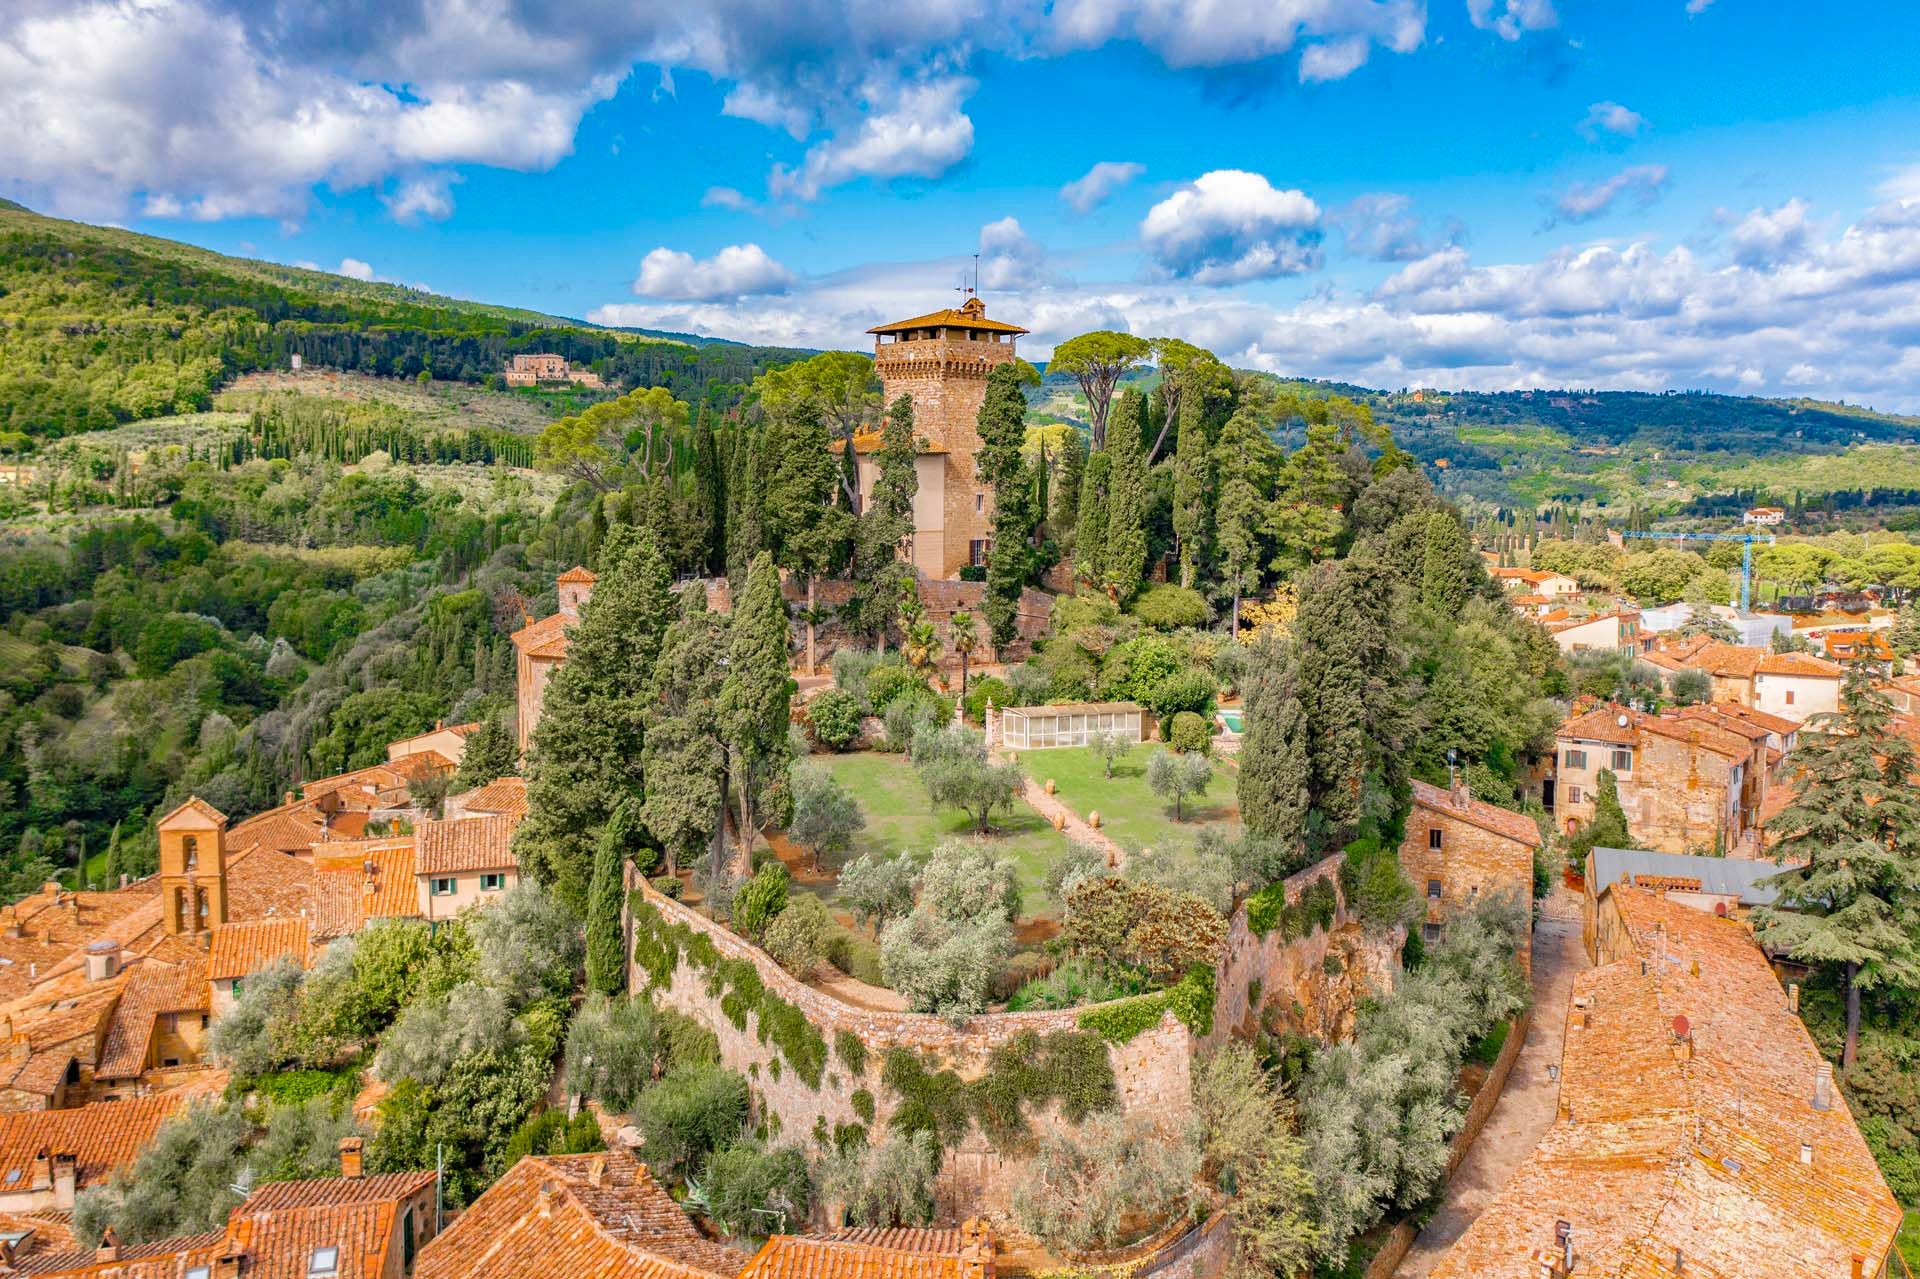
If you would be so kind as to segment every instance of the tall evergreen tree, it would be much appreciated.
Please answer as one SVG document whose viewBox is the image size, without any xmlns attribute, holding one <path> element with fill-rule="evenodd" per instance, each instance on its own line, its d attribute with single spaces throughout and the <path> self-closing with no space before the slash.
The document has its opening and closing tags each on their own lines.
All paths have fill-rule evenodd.
<svg viewBox="0 0 1920 1279">
<path fill-rule="evenodd" d="M 1421 598 L 1428 607 L 1447 617 L 1457 614 L 1470 594 L 1473 552 L 1459 519 L 1448 511 L 1436 511 L 1429 515 L 1426 522 Z"/>
<path fill-rule="evenodd" d="M 1081 487 L 1088 455 L 1085 437 L 1078 430 L 1069 430 L 1062 440 L 1054 463 L 1051 498 L 1047 513 L 1050 534 L 1066 553 L 1072 553 L 1078 523 Z"/>
<path fill-rule="evenodd" d="M 719 717 L 722 735 L 730 750 L 740 810 L 740 838 L 744 849 L 750 849 L 758 830 L 753 816 L 786 756 L 790 698 L 788 618 L 777 571 L 769 554 L 762 552 L 751 563 L 745 588 L 734 610 L 726 675 L 719 696 Z"/>
<path fill-rule="evenodd" d="M 1214 473 L 1220 478 L 1216 512 L 1216 537 L 1224 583 L 1232 599 L 1231 632 L 1237 637 L 1242 596 L 1260 589 L 1263 564 L 1261 541 L 1263 493 L 1269 471 L 1267 460 L 1273 449 L 1268 436 L 1258 427 L 1252 407 L 1244 407 L 1230 416 L 1215 447 Z"/>
<path fill-rule="evenodd" d="M 1209 522 L 1209 507 L 1215 488 L 1204 423 L 1201 416 L 1204 401 L 1198 393 L 1178 397 L 1174 469 L 1173 527 L 1179 544 L 1181 587 L 1193 588 L 1203 550 L 1203 541 Z"/>
<path fill-rule="evenodd" d="M 994 495 L 993 544 L 989 560 L 984 610 L 996 649 L 1015 639 L 1017 607 L 1022 590 L 1032 576 L 1034 559 L 1032 537 L 1038 521 L 1033 477 L 1024 459 L 1026 401 L 1022 385 L 1033 376 L 1031 366 L 1018 361 L 997 366 L 988 377 L 986 395 L 976 423 L 981 444 L 975 460 L 979 478 L 990 487 Z"/>
<path fill-rule="evenodd" d="M 1105 452 L 1112 458 L 1107 503 L 1107 529 L 1103 584 L 1123 605 L 1139 593 L 1144 579 L 1148 548 L 1146 522 L 1150 498 L 1143 437 L 1146 430 L 1146 399 L 1139 391 L 1131 388 L 1123 392 L 1114 413 Z"/>
<path fill-rule="evenodd" d="M 1269 633 L 1261 638 L 1253 650 L 1244 703 L 1245 734 L 1239 755 L 1237 799 L 1244 827 L 1250 835 L 1293 847 L 1306 839 L 1311 801 L 1311 756 L 1304 707 L 1297 688 L 1298 657 L 1291 643 Z"/>
<path fill-rule="evenodd" d="M 806 657 L 809 674 L 816 668 L 816 583 L 819 576 L 836 570 L 844 561 L 853 520 L 850 511 L 836 501 L 839 483 L 838 464 L 832 451 L 827 426 L 817 406 L 810 400 L 796 401 L 778 416 L 778 438 L 783 449 L 767 488 L 768 522 L 776 532 L 775 562 L 804 580 L 807 595 L 806 628 Z"/>
<path fill-rule="evenodd" d="M 666 632 L 649 693 L 643 761 L 647 785 L 641 817 L 654 840 L 666 851 L 670 871 L 691 863 L 709 840 L 717 845 L 723 823 L 727 752 L 719 736 L 718 702 L 728 648 L 725 621 L 708 610 L 705 588 L 696 582 L 683 589 L 680 615 Z"/>
<path fill-rule="evenodd" d="M 1323 566 L 1305 580 L 1293 629 L 1298 655 L 1297 688 L 1309 734 L 1311 765 L 1309 784 L 1311 806 L 1333 833 L 1371 824 L 1383 828 L 1403 802 L 1407 786 L 1402 750 L 1406 710 L 1401 656 L 1394 643 L 1394 582 L 1380 561 L 1362 547 L 1346 560 Z"/>
<path fill-rule="evenodd" d="M 1108 533 L 1108 493 L 1112 459 L 1105 450 L 1090 454 L 1080 482 L 1074 557 L 1077 575 L 1098 587 L 1104 584 L 1107 562 L 1106 548 Z"/>
<path fill-rule="evenodd" d="M 462 757 L 448 790 L 456 795 L 486 784 L 512 772 L 517 751 L 514 739 L 501 716 L 489 713 L 466 740 Z"/>
<path fill-rule="evenodd" d="M 1916 748 L 1893 728 L 1894 704 L 1874 687 L 1870 663 L 1852 664 L 1842 686 L 1840 711 L 1813 717 L 1802 729 L 1787 764 L 1798 784 L 1792 803 L 1769 822 L 1776 862 L 1803 861 L 1768 880 L 1778 893 L 1775 905 L 1755 910 L 1760 940 L 1804 962 L 1838 969 L 1847 1009 L 1843 1067 L 1852 1067 L 1858 1046 L 1862 991 L 1894 986 L 1912 988 L 1920 979 L 1920 806 L 1911 783 L 1916 767 Z"/>
<path fill-rule="evenodd" d="M 1288 572 L 1316 563 L 1331 554 L 1344 522 L 1340 509 L 1349 484 L 1338 462 L 1343 450 L 1336 427 L 1330 424 L 1309 424 L 1306 444 L 1287 458 L 1278 477 L 1274 498 L 1268 509 L 1266 529 L 1276 542 L 1273 568 Z"/>
<path fill-rule="evenodd" d="M 850 630 L 882 645 L 895 610 L 901 566 L 898 559 L 913 530 L 913 503 L 918 489 L 913 436 L 913 404 L 910 396 L 902 395 L 889 407 L 882 431 L 880 447 L 874 457 L 876 474 L 866 505 L 855 526 L 851 597 L 843 615 Z"/>
<path fill-rule="evenodd" d="M 728 499 L 726 492 L 726 479 L 720 459 L 710 409 L 702 404 L 695 426 L 693 443 L 692 516 L 704 548 L 703 563 L 706 574 L 723 574 L 726 569 Z"/>
<path fill-rule="evenodd" d="M 650 535 L 625 525 L 611 529 L 600 556 L 598 581 L 577 622 L 569 629 L 567 659 L 548 683 L 529 761 L 529 814 L 516 833 L 514 845 L 523 869 L 556 892 L 577 914 L 585 914 L 594 842 L 620 800 L 643 797 L 643 716 L 652 669 L 672 612 L 669 572 Z"/>
<path fill-rule="evenodd" d="M 617 803 L 596 844 L 585 933 L 585 964 L 588 990 L 609 996 L 618 995 L 625 986 L 626 967 L 621 922 L 621 908 L 624 895 L 624 866 L 643 834 L 633 797 L 629 796 Z"/>
</svg>

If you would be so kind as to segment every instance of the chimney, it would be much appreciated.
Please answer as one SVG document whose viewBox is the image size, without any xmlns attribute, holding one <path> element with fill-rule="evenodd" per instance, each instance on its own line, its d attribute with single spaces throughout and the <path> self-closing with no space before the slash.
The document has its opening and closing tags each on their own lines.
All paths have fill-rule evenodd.
<svg viewBox="0 0 1920 1279">
<path fill-rule="evenodd" d="M 95 1262 L 111 1262 L 118 1260 L 119 1248 L 119 1238 L 112 1227 L 108 1226 L 103 1232 L 98 1246 L 95 1253 Z"/>
<path fill-rule="evenodd" d="M 557 1188 L 552 1181 L 543 1181 L 538 1188 L 538 1212 L 543 1219 L 552 1217 L 554 1202 L 557 1197 Z"/>
<path fill-rule="evenodd" d="M 995 1256 L 993 1243 L 979 1217 L 968 1218 L 961 1228 L 960 1279 L 995 1279 Z"/>
<path fill-rule="evenodd" d="M 31 1179 L 30 1188 L 36 1191 L 46 1191 L 52 1188 L 49 1153 L 47 1148 L 43 1146 L 34 1155 L 31 1167 Z"/>
<path fill-rule="evenodd" d="M 1789 984 L 1788 991 L 1789 1011 L 1799 1013 L 1800 999 L 1800 986 L 1798 982 Z"/>
<path fill-rule="evenodd" d="M 240 1279 L 243 1254 L 237 1251 L 229 1251 L 218 1257 L 213 1263 L 210 1279 Z"/>
<path fill-rule="evenodd" d="M 604 1185 L 606 1170 L 606 1160 L 604 1155 L 596 1155 L 588 1164 L 588 1181 L 590 1186 L 596 1189 L 600 1188 Z"/>
<path fill-rule="evenodd" d="M 77 1157 L 71 1153 L 57 1153 L 52 1158 L 52 1180 L 55 1207 L 63 1211 L 71 1211 L 74 1206 L 77 1188 Z"/>
<path fill-rule="evenodd" d="M 1853 1254 L 1851 1261 L 1851 1279 L 1866 1279 L 1866 1264 L 1864 1256 L 1860 1254 Z"/>
<path fill-rule="evenodd" d="M 363 1139 L 358 1136 L 348 1136 L 341 1139 L 338 1146 L 341 1175 L 344 1179 L 353 1180 L 361 1179 L 363 1175 Z"/>
<path fill-rule="evenodd" d="M 111 939 L 100 939 L 88 944 L 85 953 L 86 970 L 89 982 L 100 982 L 114 977 L 119 969 L 120 950 L 119 943 Z"/>
<path fill-rule="evenodd" d="M 290 805 L 294 803 L 295 799 L 295 795 L 292 790 L 284 792 L 284 796 L 283 805 Z"/>
<path fill-rule="evenodd" d="M 11 1269 L 16 1263 L 15 1244 L 9 1239 L 0 1237 L 0 1267 Z"/>
<path fill-rule="evenodd" d="M 1826 1111 L 1832 1108 L 1832 1099 L 1833 1068 L 1831 1063 L 1823 1060 L 1816 1067 L 1812 1105 L 1816 1111 Z"/>
</svg>

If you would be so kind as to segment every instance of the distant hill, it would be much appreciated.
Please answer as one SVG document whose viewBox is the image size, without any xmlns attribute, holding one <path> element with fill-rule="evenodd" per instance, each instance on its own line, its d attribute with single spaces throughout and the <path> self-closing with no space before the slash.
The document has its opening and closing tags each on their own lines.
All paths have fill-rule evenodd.
<svg viewBox="0 0 1920 1279">
<path fill-rule="evenodd" d="M 59 436 L 209 407 L 214 390 L 241 372 L 286 367 L 292 353 L 315 365 L 382 375 L 479 382 L 498 372 L 514 352 L 553 351 L 598 371 L 612 385 L 664 385 L 684 399 L 725 405 L 763 369 L 801 357 L 804 351 L 704 342 L 602 328 L 543 313 L 451 298 L 401 286 L 229 256 L 155 237 L 41 216 L 11 202 L 0 202 L 0 440 Z"/>
</svg>

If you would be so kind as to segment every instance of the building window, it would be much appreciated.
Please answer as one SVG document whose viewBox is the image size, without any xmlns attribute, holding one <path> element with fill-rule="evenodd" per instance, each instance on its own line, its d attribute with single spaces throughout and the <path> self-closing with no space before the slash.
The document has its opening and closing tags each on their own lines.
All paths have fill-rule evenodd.
<svg viewBox="0 0 1920 1279">
<path fill-rule="evenodd" d="M 162 1059 L 162 1068 L 174 1068 L 179 1066 L 180 1062 L 178 1058 L 170 1057 Z"/>
<path fill-rule="evenodd" d="M 490 873 L 480 875 L 480 891 L 488 892 L 505 890 L 506 884 L 506 877 L 504 873 Z"/>
<path fill-rule="evenodd" d="M 229 988 L 229 992 L 231 996 L 237 999 L 241 992 L 243 982 L 242 978 L 237 977 L 231 980 Z"/>
<path fill-rule="evenodd" d="M 1632 767 L 1632 753 L 1630 749 L 1614 749 L 1611 753 L 1611 767 L 1614 772 L 1619 773 L 1630 772 Z"/>
<path fill-rule="evenodd" d="M 431 880 L 430 887 L 430 896 L 446 896 L 453 895 L 456 891 L 456 880 L 452 877 L 436 877 Z"/>
<path fill-rule="evenodd" d="M 1437 901 L 1441 899 L 1442 893 L 1442 882 L 1438 879 L 1428 879 L 1426 887 L 1426 895 L 1429 901 Z"/>
<path fill-rule="evenodd" d="M 184 836 L 182 842 L 182 848 L 184 859 L 184 868 L 188 871 L 194 871 L 197 866 L 197 839 L 193 836 Z"/>
<path fill-rule="evenodd" d="M 975 499 L 975 505 L 976 513 L 984 513 L 984 492 L 976 492 Z"/>
<path fill-rule="evenodd" d="M 1790 689 L 1785 691 L 1785 704 L 1790 706 L 1795 703 L 1795 691 Z"/>
<path fill-rule="evenodd" d="M 969 541 L 969 564 L 975 567 L 985 566 L 987 559 L 990 543 L 985 539 L 974 539 Z"/>
<path fill-rule="evenodd" d="M 339 1249 L 336 1245 L 312 1249 L 307 1270 L 308 1279 L 331 1279 L 339 1274 Z"/>
<path fill-rule="evenodd" d="M 1442 930 L 1441 925 L 1434 923 L 1425 923 L 1422 932 L 1424 942 L 1429 945 L 1437 944 L 1440 940 Z"/>
<path fill-rule="evenodd" d="M 1581 788 L 1576 785 L 1568 786 L 1568 792 L 1567 797 L 1569 802 L 1575 804 L 1581 803 L 1583 799 Z"/>
<path fill-rule="evenodd" d="M 1588 767 L 1587 751 L 1568 749 L 1564 755 L 1564 768 L 1583 770 Z"/>
<path fill-rule="evenodd" d="M 1443 832 L 1439 827 L 1429 828 L 1428 837 L 1428 849 L 1437 851 L 1443 849 Z"/>
</svg>

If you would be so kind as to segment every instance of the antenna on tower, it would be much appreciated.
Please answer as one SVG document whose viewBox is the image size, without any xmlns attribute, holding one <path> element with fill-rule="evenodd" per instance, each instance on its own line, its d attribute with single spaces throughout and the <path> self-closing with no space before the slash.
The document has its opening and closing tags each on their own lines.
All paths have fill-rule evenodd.
<svg viewBox="0 0 1920 1279">
<path fill-rule="evenodd" d="M 973 286 L 970 291 L 972 296 L 978 297 L 979 275 L 979 268 L 980 254 L 977 252 L 973 254 Z"/>
</svg>

